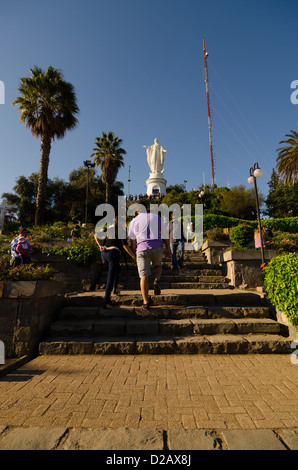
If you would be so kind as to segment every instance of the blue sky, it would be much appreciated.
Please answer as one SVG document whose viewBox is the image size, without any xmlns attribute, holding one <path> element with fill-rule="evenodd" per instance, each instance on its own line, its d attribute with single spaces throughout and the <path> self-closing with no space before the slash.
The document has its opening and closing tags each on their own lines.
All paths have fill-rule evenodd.
<svg viewBox="0 0 298 470">
<path fill-rule="evenodd" d="M 5 104 L 0 104 L 0 193 L 11 191 L 18 176 L 28 175 L 39 170 L 40 143 L 20 121 L 17 107 L 12 108 L 11 104 L 18 94 L 19 78 L 29 74 L 29 68 L 35 65 L 44 68 L 51 65 L 62 70 L 65 79 L 74 85 L 80 110 L 78 126 L 52 145 L 49 170 L 49 178 L 57 176 L 67 180 L 69 173 L 91 156 L 95 137 L 111 130 L 122 139 L 126 150 L 125 165 L 118 175 L 127 193 L 128 170 L 131 165 L 131 194 L 146 193 L 145 181 L 150 175 L 144 145 L 151 146 L 156 136 L 167 151 L 164 175 L 169 184 L 186 184 L 188 190 L 211 182 L 211 174 L 206 97 L 203 70 L 203 53 L 202 40 L 205 36 L 208 63 L 216 185 L 223 186 L 248 185 L 249 168 L 258 161 L 264 173 L 258 180 L 259 190 L 267 195 L 270 176 L 275 164 L 279 142 L 293 129 L 297 130 L 298 106 L 291 103 L 291 82 L 298 79 L 297 51 L 298 39 L 296 2 L 289 0 L 74 0 L 11 0 L 0 4 L 0 30 L 1 46 L 0 79 L 5 85 Z"/>
</svg>

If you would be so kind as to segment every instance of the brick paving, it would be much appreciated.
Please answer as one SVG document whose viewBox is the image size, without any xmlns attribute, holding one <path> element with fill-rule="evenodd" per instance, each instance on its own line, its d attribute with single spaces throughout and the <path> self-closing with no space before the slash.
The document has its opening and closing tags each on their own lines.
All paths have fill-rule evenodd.
<svg viewBox="0 0 298 470">
<path fill-rule="evenodd" d="M 291 363 L 290 354 L 255 355 L 182 355 L 40 356 L 0 379 L 0 428 L 9 427 L 87 428 L 116 429 L 122 428 L 156 430 L 230 430 L 291 429 L 298 428 L 298 366 Z"/>
</svg>

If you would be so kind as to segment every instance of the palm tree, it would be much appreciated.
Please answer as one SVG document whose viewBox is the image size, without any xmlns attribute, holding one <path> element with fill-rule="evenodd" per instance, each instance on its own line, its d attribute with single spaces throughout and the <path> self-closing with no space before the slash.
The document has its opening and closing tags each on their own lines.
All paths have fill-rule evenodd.
<svg viewBox="0 0 298 470">
<path fill-rule="evenodd" d="M 115 181 L 118 172 L 120 167 L 124 166 L 123 157 L 126 153 L 124 149 L 120 147 L 122 140 L 112 132 L 106 133 L 102 132 L 102 137 L 95 138 L 95 148 L 93 149 L 94 153 L 90 157 L 94 157 L 94 161 L 97 166 L 101 165 L 102 179 L 105 185 L 106 189 L 106 203 L 111 203 L 111 191 L 112 185 Z"/>
<path fill-rule="evenodd" d="M 64 81 L 61 71 L 50 66 L 43 72 L 41 68 L 34 66 L 30 71 L 30 76 L 21 78 L 19 89 L 20 95 L 11 105 L 19 104 L 19 110 L 21 114 L 20 121 L 26 125 L 31 131 L 33 136 L 41 139 L 41 150 L 40 168 L 38 184 L 38 191 L 36 203 L 35 224 L 42 225 L 45 221 L 46 193 L 48 174 L 49 159 L 51 147 L 51 143 L 56 138 L 63 138 L 67 130 L 74 128 L 77 124 L 77 120 L 75 116 L 79 111 L 76 101 L 74 88 L 71 83 Z"/>
<path fill-rule="evenodd" d="M 277 150 L 279 153 L 277 159 L 277 165 L 278 174 L 283 177 L 284 183 L 294 182 L 298 177 L 298 131 L 291 131 L 292 134 L 287 134 L 288 139 L 281 141 L 280 144 L 287 144 L 287 146 L 282 147 Z"/>
</svg>

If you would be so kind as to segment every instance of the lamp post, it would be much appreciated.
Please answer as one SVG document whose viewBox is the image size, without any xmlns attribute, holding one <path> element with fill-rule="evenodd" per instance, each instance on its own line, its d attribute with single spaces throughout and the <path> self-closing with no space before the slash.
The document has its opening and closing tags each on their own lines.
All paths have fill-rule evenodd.
<svg viewBox="0 0 298 470">
<path fill-rule="evenodd" d="M 186 193 L 186 186 L 187 180 L 184 180 L 184 189 Z"/>
<path fill-rule="evenodd" d="M 89 160 L 87 160 L 83 162 L 85 167 L 87 167 L 87 183 L 86 194 L 85 211 L 85 225 L 87 225 L 88 206 L 88 202 L 89 184 L 89 169 L 95 167 L 95 163 L 93 163 Z"/>
<path fill-rule="evenodd" d="M 204 207 L 203 201 L 203 197 L 205 193 L 203 190 L 201 190 L 198 196 L 199 196 L 201 203 L 201 205 L 202 203 Z"/>
<path fill-rule="evenodd" d="M 259 166 L 258 162 L 256 162 L 253 167 L 250 168 L 250 175 L 248 179 L 248 183 L 250 184 L 254 184 L 254 187 L 256 199 L 256 205 L 258 222 L 260 237 L 261 254 L 262 260 L 262 264 L 265 264 L 264 251 L 263 243 L 262 230 L 260 217 L 259 202 L 258 193 L 256 181 L 256 178 L 262 176 L 263 173 Z"/>
</svg>

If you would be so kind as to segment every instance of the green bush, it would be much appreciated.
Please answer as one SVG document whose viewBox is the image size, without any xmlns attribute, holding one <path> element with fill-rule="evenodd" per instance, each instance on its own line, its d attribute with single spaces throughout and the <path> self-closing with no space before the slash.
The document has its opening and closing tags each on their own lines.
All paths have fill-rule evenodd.
<svg viewBox="0 0 298 470">
<path fill-rule="evenodd" d="M 0 264 L 0 281 L 25 281 L 48 280 L 53 280 L 56 272 L 55 269 L 48 265 L 44 266 L 34 266 L 33 264 L 23 265 L 16 267 L 11 267 L 7 262 L 3 261 Z"/>
<path fill-rule="evenodd" d="M 268 296 L 274 306 L 286 315 L 289 320 L 294 326 L 298 326 L 298 253 L 291 253 L 284 255 L 279 255 L 271 260 L 265 270 L 264 283 L 268 292 Z"/>
<path fill-rule="evenodd" d="M 246 223 L 251 226 L 257 230 L 258 224 L 257 220 L 251 221 L 221 215 L 211 214 L 203 214 L 203 226 L 204 232 L 211 229 L 215 227 L 222 228 L 231 228 L 240 224 Z M 288 217 L 290 218 L 268 219 L 262 219 L 262 225 L 269 228 L 273 231 L 282 230 L 280 231 L 291 233 L 298 233 L 298 217 Z M 195 221 L 193 215 L 192 220 L 193 224 Z"/>
<path fill-rule="evenodd" d="M 270 228 L 273 231 L 280 231 L 289 233 L 293 234 L 297 234 L 298 232 L 298 217 L 288 217 L 290 218 L 269 219 L 264 219 L 262 222 L 263 226 Z"/>
<path fill-rule="evenodd" d="M 80 244 L 64 248 L 50 248 L 43 250 L 43 253 L 50 255 L 55 255 L 66 256 L 67 260 L 72 262 L 77 265 L 82 266 L 90 265 L 95 262 L 100 260 L 100 252 L 97 247 L 93 246 L 89 244 Z"/>
<path fill-rule="evenodd" d="M 223 229 L 221 228 L 213 227 L 215 228 L 206 231 L 206 235 L 209 240 L 225 240 L 229 239 L 229 236 L 223 232 Z"/>
<path fill-rule="evenodd" d="M 211 214 L 205 214 L 207 215 L 203 215 L 203 227 L 204 231 L 211 230 L 209 229 L 216 228 L 230 228 L 239 225 L 239 224 L 244 222 L 245 221 L 235 218 L 221 215 Z"/>
<path fill-rule="evenodd" d="M 253 241 L 254 237 L 254 228 L 248 225 L 239 225 L 237 226 L 232 228 L 230 232 L 230 239 L 233 244 L 238 248 L 243 248 L 247 247 L 249 243 Z"/>
</svg>

